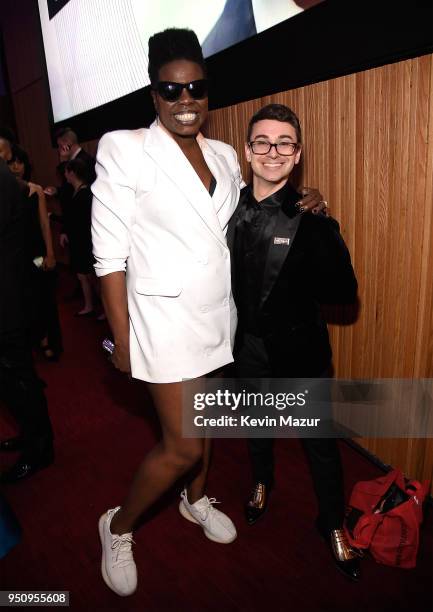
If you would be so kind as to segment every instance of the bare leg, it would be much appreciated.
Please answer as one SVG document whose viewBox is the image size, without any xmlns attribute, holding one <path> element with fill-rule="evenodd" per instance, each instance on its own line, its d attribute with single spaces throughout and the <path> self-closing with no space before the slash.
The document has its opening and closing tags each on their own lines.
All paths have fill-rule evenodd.
<svg viewBox="0 0 433 612">
<path fill-rule="evenodd" d="M 201 499 L 204 495 L 210 463 L 212 448 L 212 442 L 211 438 L 206 438 L 204 441 L 204 448 L 202 461 L 198 467 L 199 469 L 187 488 L 187 494 L 189 503 L 192 504 Z M 223 377 L 224 375 L 222 368 L 208 374 L 205 378 Z M 203 379 L 196 379 L 198 383 Z M 204 387 L 199 391 L 204 391 Z"/>
<path fill-rule="evenodd" d="M 81 286 L 83 294 L 84 300 L 84 305 L 83 309 L 78 314 L 84 314 L 93 310 L 93 296 L 91 280 L 90 281 L 91 274 L 84 274 L 76 273 Z"/>
<path fill-rule="evenodd" d="M 202 460 L 200 464 L 200 470 L 191 482 L 187 488 L 188 503 L 193 504 L 204 496 L 204 492 L 210 463 L 212 446 L 210 437 L 204 440 L 204 448 Z"/>
<path fill-rule="evenodd" d="M 137 520 L 143 512 L 147 509 L 185 473 L 202 459 L 204 443 L 202 439 L 182 439 L 182 383 L 169 383 L 167 384 L 149 384 L 149 389 L 161 423 L 163 437 L 161 442 L 147 455 L 135 474 L 130 490 L 124 503 L 121 508 L 113 517 L 111 524 L 111 533 L 122 534 L 132 531 Z"/>
</svg>

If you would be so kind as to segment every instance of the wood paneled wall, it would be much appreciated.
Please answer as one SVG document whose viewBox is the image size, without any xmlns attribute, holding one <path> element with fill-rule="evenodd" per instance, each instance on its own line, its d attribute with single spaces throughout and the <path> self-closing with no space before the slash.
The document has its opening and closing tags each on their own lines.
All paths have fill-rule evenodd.
<svg viewBox="0 0 433 612">
<path fill-rule="evenodd" d="M 248 169 L 243 152 L 246 127 L 250 116 L 263 105 L 273 102 L 287 104 L 299 115 L 303 129 L 304 151 L 304 184 L 318 187 L 329 202 L 332 215 L 339 219 L 343 236 L 350 249 L 359 284 L 360 311 L 356 322 L 349 326 L 330 325 L 336 377 L 345 378 L 433 378 L 433 55 L 421 57 L 300 88 L 211 112 L 206 135 L 231 143 L 240 154 L 243 175 L 248 177 Z M 383 461 L 403 470 L 412 477 L 432 479 L 433 473 L 433 440 L 383 439 L 363 439 L 360 443 Z"/>
</svg>

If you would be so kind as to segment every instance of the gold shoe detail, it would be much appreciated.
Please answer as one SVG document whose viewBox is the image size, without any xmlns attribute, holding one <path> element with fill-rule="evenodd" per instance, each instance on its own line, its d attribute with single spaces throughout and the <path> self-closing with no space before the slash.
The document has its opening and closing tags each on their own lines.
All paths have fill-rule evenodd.
<svg viewBox="0 0 433 612">
<path fill-rule="evenodd" d="M 348 542 L 347 537 L 343 529 L 336 529 L 331 531 L 330 535 L 330 539 L 331 545 L 335 558 L 339 561 L 343 562 L 352 560 L 358 558 L 359 556 L 356 551 L 352 549 Z"/>
<path fill-rule="evenodd" d="M 266 486 L 262 483 L 257 483 L 254 488 L 252 492 L 252 498 L 248 502 L 248 506 L 259 509 L 259 510 L 263 510 L 266 504 Z"/>
</svg>

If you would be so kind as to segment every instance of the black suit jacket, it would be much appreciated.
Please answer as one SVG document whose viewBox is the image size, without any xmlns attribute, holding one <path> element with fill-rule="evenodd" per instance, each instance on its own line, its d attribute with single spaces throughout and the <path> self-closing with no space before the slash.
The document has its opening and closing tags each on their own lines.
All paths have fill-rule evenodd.
<svg viewBox="0 0 433 612">
<path fill-rule="evenodd" d="M 321 313 L 320 304 L 352 303 L 356 301 L 357 285 L 348 250 L 339 231 L 338 223 L 329 217 L 309 213 L 299 216 L 295 206 L 300 197 L 291 187 L 287 192 L 287 197 L 278 214 L 275 234 L 270 244 L 265 267 L 259 311 L 259 325 L 274 376 L 283 377 L 318 377 L 329 367 L 332 355 L 326 323 Z M 227 236 L 228 245 L 232 254 L 236 231 L 236 222 L 246 204 L 249 187 L 242 189 L 239 204 L 229 224 Z M 235 259 L 232 255 L 232 268 L 233 290 L 235 301 L 237 296 Z M 244 332 L 242 322 L 242 314 L 240 310 L 237 346 L 241 345 Z M 284 242 L 286 237 L 293 237 L 288 245 Z"/>
</svg>

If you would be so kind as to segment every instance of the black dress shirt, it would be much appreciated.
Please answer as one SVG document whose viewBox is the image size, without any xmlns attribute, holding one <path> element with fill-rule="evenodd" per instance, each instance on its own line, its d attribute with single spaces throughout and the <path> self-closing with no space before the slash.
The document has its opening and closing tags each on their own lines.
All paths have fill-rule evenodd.
<svg viewBox="0 0 433 612">
<path fill-rule="evenodd" d="M 270 244 L 275 231 L 277 216 L 282 204 L 286 202 L 293 189 L 287 182 L 281 189 L 259 202 L 255 198 L 251 187 L 248 187 L 248 192 L 246 196 L 246 205 L 238 215 L 235 232 L 234 248 L 236 283 L 236 301 L 240 315 L 240 321 L 244 330 L 249 333 L 260 336 L 259 321 L 259 307 L 262 291 L 264 272 Z"/>
</svg>

